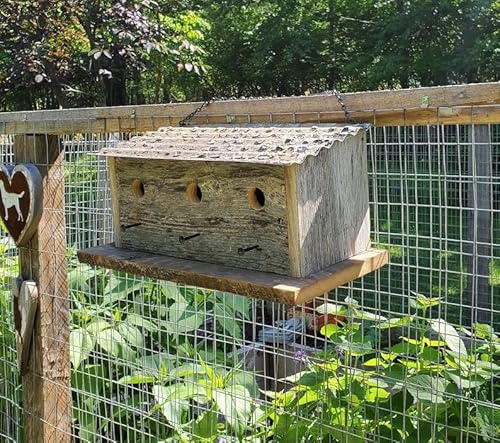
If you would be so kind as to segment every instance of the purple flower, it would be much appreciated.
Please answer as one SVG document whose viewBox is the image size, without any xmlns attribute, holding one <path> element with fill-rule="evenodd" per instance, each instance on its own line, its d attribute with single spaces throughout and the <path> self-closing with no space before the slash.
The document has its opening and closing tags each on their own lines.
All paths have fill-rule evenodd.
<svg viewBox="0 0 500 443">
<path fill-rule="evenodd" d="M 298 363 L 304 363 L 307 361 L 308 357 L 306 352 L 302 350 L 298 350 L 300 351 L 295 352 L 293 359 Z"/>
</svg>

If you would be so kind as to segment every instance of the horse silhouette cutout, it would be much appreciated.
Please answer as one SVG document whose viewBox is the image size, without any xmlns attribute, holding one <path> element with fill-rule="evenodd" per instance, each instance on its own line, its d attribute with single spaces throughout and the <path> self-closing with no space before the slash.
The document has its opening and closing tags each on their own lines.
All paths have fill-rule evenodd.
<svg viewBox="0 0 500 443">
<path fill-rule="evenodd" d="M 9 217 L 8 212 L 9 208 L 14 208 L 17 214 L 17 221 L 24 222 L 23 215 L 20 206 L 20 202 L 25 194 L 25 190 L 18 194 L 16 193 L 10 193 L 6 191 L 4 182 L 0 180 L 0 190 L 1 200 L 3 204 L 5 212 L 5 219 L 7 222 Z"/>
</svg>

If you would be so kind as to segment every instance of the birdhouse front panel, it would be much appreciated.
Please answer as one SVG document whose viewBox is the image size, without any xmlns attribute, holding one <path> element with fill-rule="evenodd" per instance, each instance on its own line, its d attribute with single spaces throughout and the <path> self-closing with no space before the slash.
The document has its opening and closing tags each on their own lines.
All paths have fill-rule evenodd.
<svg viewBox="0 0 500 443">
<path fill-rule="evenodd" d="M 370 236 L 365 129 L 360 126 L 325 125 L 313 126 L 283 125 L 259 126 L 232 126 L 166 128 L 139 136 L 100 151 L 109 158 L 116 246 L 126 249 L 295 277 L 305 277 L 367 250 Z"/>
<path fill-rule="evenodd" d="M 267 165 L 160 160 L 116 158 L 114 168 L 116 179 L 116 203 L 119 209 L 118 214 L 119 225 L 115 225 L 115 231 L 119 233 L 116 244 L 123 248 L 164 254 L 186 259 L 203 261 L 283 274 L 288 274 L 288 247 L 284 168 Z"/>
</svg>

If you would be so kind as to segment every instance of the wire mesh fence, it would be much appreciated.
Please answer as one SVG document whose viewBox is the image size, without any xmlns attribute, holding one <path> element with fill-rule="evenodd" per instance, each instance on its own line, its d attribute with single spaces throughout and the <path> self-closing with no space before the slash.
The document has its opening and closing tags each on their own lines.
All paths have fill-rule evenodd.
<svg viewBox="0 0 500 443">
<path fill-rule="evenodd" d="M 111 210 L 105 160 L 93 154 L 105 145 L 123 138 L 125 134 L 83 134 L 60 137 L 66 160 L 64 176 L 71 334 L 70 338 L 72 425 L 68 431 L 77 442 L 239 441 L 414 442 L 500 442 L 500 338 L 495 332 L 500 326 L 500 125 L 438 125 L 370 128 L 368 150 L 372 239 L 376 246 L 390 250 L 390 264 L 386 268 L 302 306 L 295 307 L 94 268 L 77 262 L 75 250 L 113 241 Z M 0 268 L 0 434 L 3 441 L 23 441 L 23 395 L 17 370 L 10 293 L 10 279 L 18 274 L 16 250 L 5 234 L 0 234 L 2 253 Z M 12 161 L 12 138 L 0 139 L 0 162 Z"/>
</svg>

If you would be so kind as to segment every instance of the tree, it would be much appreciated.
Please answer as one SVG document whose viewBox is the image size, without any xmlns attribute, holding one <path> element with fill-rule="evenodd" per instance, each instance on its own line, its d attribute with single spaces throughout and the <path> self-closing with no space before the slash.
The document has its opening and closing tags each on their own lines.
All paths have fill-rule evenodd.
<svg viewBox="0 0 500 443">
<path fill-rule="evenodd" d="M 157 70 L 165 69 L 156 63 L 170 64 L 170 72 L 182 61 L 186 71 L 200 71 L 198 58 L 200 53 L 199 47 L 187 41 L 186 36 L 176 30 L 177 20 L 168 13 L 184 17 L 180 7 L 171 7 L 167 1 L 161 2 L 150 0 L 68 0 L 4 0 L 6 6 L 1 10 L 0 39 L 3 43 L 0 52 L 0 86 L 5 93 L 2 100 L 4 108 L 29 109 L 99 104 L 118 105 L 144 102 L 144 87 L 133 87 L 141 82 L 142 73 L 153 67 Z M 131 93 L 134 89 L 135 93 L 132 101 Z"/>
</svg>

